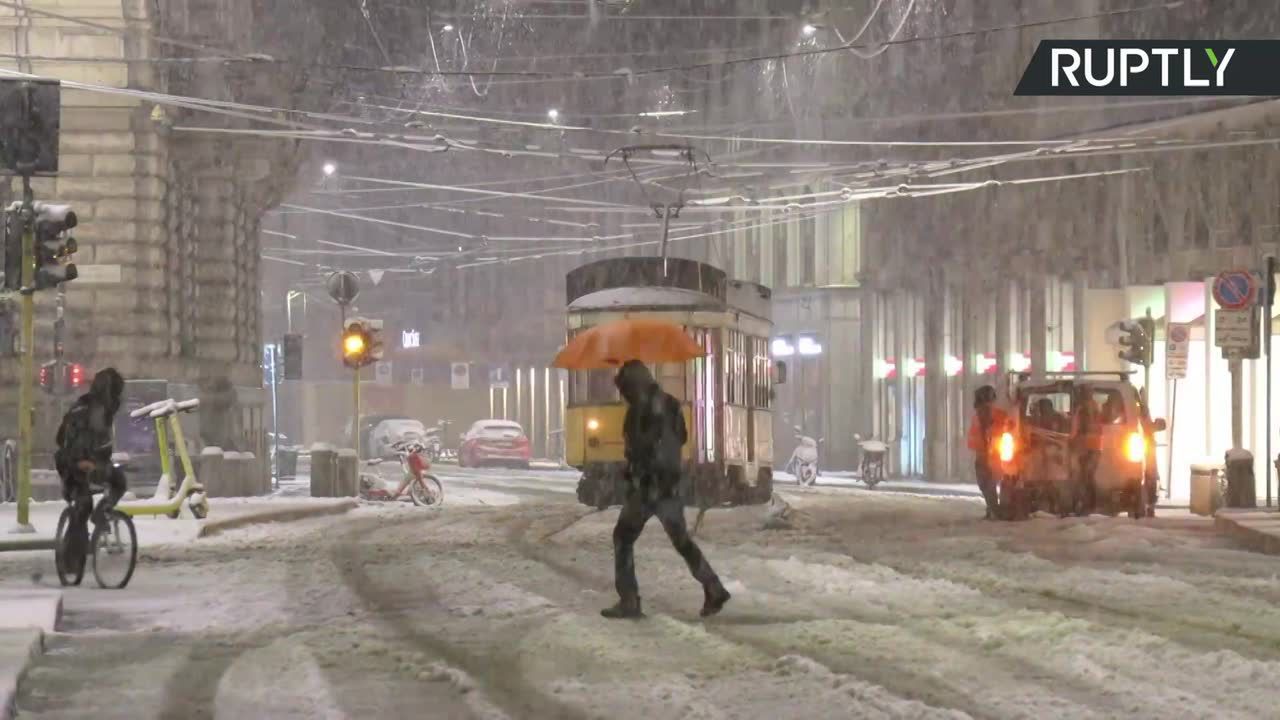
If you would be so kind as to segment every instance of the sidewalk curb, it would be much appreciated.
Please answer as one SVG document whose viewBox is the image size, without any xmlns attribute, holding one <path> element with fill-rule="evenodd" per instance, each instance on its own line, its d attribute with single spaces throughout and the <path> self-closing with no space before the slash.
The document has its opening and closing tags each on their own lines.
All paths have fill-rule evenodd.
<svg viewBox="0 0 1280 720">
<path fill-rule="evenodd" d="M 1221 511 L 1214 515 L 1214 523 L 1215 529 L 1242 544 L 1251 551 L 1269 555 L 1280 555 L 1280 516 L 1268 524 L 1273 526 L 1277 532 L 1270 532 L 1233 517 L 1234 513 Z"/>
<path fill-rule="evenodd" d="M 55 548 L 55 540 L 49 537 L 39 536 L 8 535 L 0 534 L 0 552 L 51 551 Z"/>
<path fill-rule="evenodd" d="M 323 516 L 343 514 L 355 509 L 360 504 L 354 499 L 337 503 L 296 507 L 274 508 L 258 512 L 250 512 L 223 519 L 206 520 L 202 524 L 196 537 L 203 538 L 212 536 L 227 530 L 258 524 L 278 522 L 289 522 Z"/>
<path fill-rule="evenodd" d="M 0 633 L 18 634 L 27 633 L 26 646 L 21 665 L 11 677 L 0 675 L 0 720 L 12 720 L 16 714 L 16 703 L 19 686 L 33 663 L 45 653 L 44 640 L 47 632 L 56 631 L 62 619 L 64 597 L 59 591 L 54 605 L 52 618 L 46 618 L 48 627 L 24 627 L 0 628 Z"/>
<path fill-rule="evenodd" d="M 37 628 L 30 628 L 30 638 L 26 654 L 27 660 L 13 678 L 0 678 L 0 720 L 12 720 L 17 714 L 16 704 L 19 686 L 35 660 L 42 656 L 44 652 L 44 631 Z"/>
</svg>

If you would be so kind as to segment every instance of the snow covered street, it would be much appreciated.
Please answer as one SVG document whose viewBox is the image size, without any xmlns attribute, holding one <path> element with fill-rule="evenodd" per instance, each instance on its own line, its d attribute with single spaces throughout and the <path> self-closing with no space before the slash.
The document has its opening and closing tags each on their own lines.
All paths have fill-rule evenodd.
<svg viewBox="0 0 1280 720">
<path fill-rule="evenodd" d="M 781 491 L 792 506 L 790 529 L 762 530 L 763 507 L 711 511 L 697 538 L 735 596 L 721 616 L 700 621 L 701 593 L 655 521 L 637 546 L 637 565 L 647 620 L 607 622 L 597 611 L 613 602 L 610 534 L 617 510 L 597 513 L 574 502 L 572 473 L 452 470 L 442 473 L 447 500 L 441 509 L 369 504 L 345 515 L 239 529 L 192 543 L 144 547 L 137 575 L 126 591 L 75 588 L 65 594 L 63 631 L 46 639 L 48 651 L 26 675 L 17 700 L 19 718 L 837 718 L 1253 718 L 1273 716 L 1280 690 L 1266 690 L 1280 669 L 1280 588 L 1276 558 L 1242 552 L 1216 534 L 1210 520 L 1174 515 L 1139 524 L 1126 519 L 1038 520 L 1016 524 L 984 522 L 975 499 L 850 490 Z M 50 568 L 47 556 L 0 556 L 0 585 L 15 586 Z"/>
</svg>

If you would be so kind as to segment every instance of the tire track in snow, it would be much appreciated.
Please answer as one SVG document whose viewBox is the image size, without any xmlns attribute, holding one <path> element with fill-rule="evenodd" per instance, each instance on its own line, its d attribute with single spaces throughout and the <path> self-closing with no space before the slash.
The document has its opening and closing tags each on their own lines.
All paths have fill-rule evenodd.
<svg viewBox="0 0 1280 720">
<path fill-rule="evenodd" d="M 885 689 L 903 699 L 916 701 L 936 710 L 954 709 L 972 718 L 994 717 L 979 703 L 926 675 L 902 673 L 895 668 L 868 666 L 857 668 L 856 672 L 844 672 L 829 653 L 805 649 L 834 674 L 847 675 Z M 536 542 L 531 542 L 529 536 L 535 519 L 522 517 L 511 524 L 508 534 L 509 543 L 525 558 L 541 564 L 563 578 L 589 588 L 613 584 L 610 580 L 554 557 L 542 544 L 550 538 L 564 531 L 592 513 L 579 513 L 552 531 L 539 536 Z M 785 625 L 794 621 L 767 617 L 723 617 L 708 622 L 679 620 L 680 612 L 665 602 L 655 602 L 651 599 L 647 604 L 658 608 L 678 622 L 688 625 L 698 626 L 728 642 L 781 661 L 798 653 L 795 649 L 789 649 L 780 644 L 750 636 L 747 632 L 735 631 L 734 627 Z"/>
<path fill-rule="evenodd" d="M 443 610 L 438 592 L 422 577 L 411 591 L 402 589 L 391 590 L 378 586 L 364 566 L 369 559 L 360 555 L 361 545 L 369 542 L 373 534 L 421 520 L 413 516 L 388 522 L 381 520 L 373 525 L 365 521 L 345 533 L 342 542 L 335 542 L 330 558 L 345 584 L 377 618 L 399 634 L 403 642 L 415 646 L 444 661 L 449 667 L 440 669 L 438 675 L 461 683 L 461 689 L 466 689 L 466 682 L 475 681 L 493 699 L 505 718 L 563 718 L 567 720 L 586 717 L 579 709 L 544 695 L 540 690 L 524 681 L 511 659 L 485 656 L 452 642 L 442 634 L 425 632 L 408 614 L 405 600 L 431 603 Z M 468 516 L 462 515 L 446 526 L 462 522 Z"/>
<path fill-rule="evenodd" d="M 880 554 L 862 551 L 837 533 L 825 528 L 822 536 L 842 553 L 860 562 L 880 564 L 906 576 L 924 580 L 943 579 L 965 585 L 1011 606 L 1058 613 L 1118 630 L 1141 630 L 1205 652 L 1211 652 L 1228 649 L 1254 659 L 1267 660 L 1280 660 L 1280 639 L 1256 633 L 1243 626 L 1228 632 L 1209 615 L 1202 621 L 1186 618 L 1161 617 L 1155 611 L 1147 612 L 1127 608 L 1102 601 L 1059 592 L 1051 588 L 1028 586 L 1025 579 L 1003 574 L 999 579 L 1003 587 L 989 583 L 975 582 L 971 574 L 960 572 L 939 575 L 918 567 L 915 563 L 888 558 Z M 1001 548 L 998 552 L 1017 554 Z M 1008 587 L 1012 583 L 1022 587 Z"/>
</svg>

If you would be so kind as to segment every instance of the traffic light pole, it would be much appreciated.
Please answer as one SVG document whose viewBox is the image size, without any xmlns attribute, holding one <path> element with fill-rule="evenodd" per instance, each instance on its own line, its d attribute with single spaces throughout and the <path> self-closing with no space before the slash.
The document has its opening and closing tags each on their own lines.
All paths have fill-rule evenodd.
<svg viewBox="0 0 1280 720">
<path fill-rule="evenodd" d="M 354 447 L 358 463 L 361 458 L 360 452 L 361 440 L 360 417 L 360 382 L 361 368 L 357 367 L 353 369 L 353 425 Z"/>
<path fill-rule="evenodd" d="M 19 451 L 17 485 L 17 532 L 32 533 L 36 530 L 30 523 L 29 512 L 32 490 L 31 481 L 34 402 L 33 376 L 35 372 L 34 341 L 34 318 L 35 254 L 33 193 L 30 184 L 30 176 L 23 175 L 23 200 L 19 214 L 22 230 L 21 303 L 21 336 L 22 352 L 19 387 L 18 436 Z"/>
</svg>

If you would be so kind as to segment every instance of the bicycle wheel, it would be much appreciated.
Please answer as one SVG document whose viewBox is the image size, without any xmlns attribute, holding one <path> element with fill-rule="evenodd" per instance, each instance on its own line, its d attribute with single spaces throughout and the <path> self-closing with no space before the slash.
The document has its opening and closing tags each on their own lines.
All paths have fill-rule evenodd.
<svg viewBox="0 0 1280 720">
<path fill-rule="evenodd" d="M 415 505 L 425 506 L 440 505 L 444 503 L 444 493 L 442 485 L 434 475 L 424 475 L 422 481 L 410 484 L 410 496 Z"/>
<path fill-rule="evenodd" d="M 55 541 L 55 567 L 61 586 L 78 586 L 83 578 L 86 562 L 86 551 L 83 542 L 79 543 L 80 552 L 75 552 L 68 547 L 69 538 L 67 534 L 69 529 L 73 511 L 71 506 L 67 506 L 61 513 L 56 530 Z"/>
<path fill-rule="evenodd" d="M 117 510 L 110 510 L 105 515 L 104 521 L 94 529 L 92 542 L 93 566 L 95 578 L 100 586 L 105 589 L 122 589 L 128 584 L 136 567 L 137 555 L 137 541 L 135 528 L 131 517 Z"/>
</svg>

